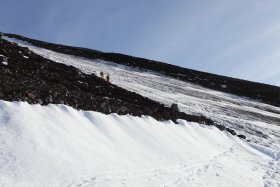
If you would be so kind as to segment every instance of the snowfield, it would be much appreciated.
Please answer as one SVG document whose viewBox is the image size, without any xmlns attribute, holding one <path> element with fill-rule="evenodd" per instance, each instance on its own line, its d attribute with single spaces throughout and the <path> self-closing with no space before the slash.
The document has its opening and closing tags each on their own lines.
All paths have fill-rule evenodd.
<svg viewBox="0 0 280 187">
<path fill-rule="evenodd" d="M 180 121 L 180 125 L 176 125 L 171 122 L 158 122 L 151 118 L 147 117 L 138 118 L 129 116 L 105 115 L 99 113 L 78 111 L 66 106 L 49 105 L 48 107 L 32 106 L 25 103 L 13 103 L 1 102 L 1 133 L 7 133 L 0 136 L 1 151 L 0 164 L 0 183 L 4 186 L 16 185 L 21 186 L 162 186 L 255 186 L 280 187 L 280 108 L 258 102 L 250 99 L 208 89 L 156 73 L 123 66 L 108 62 L 67 55 L 36 47 L 26 42 L 5 37 L 6 39 L 19 44 L 44 57 L 59 63 L 73 66 L 88 74 L 94 73 L 98 75 L 100 71 L 110 75 L 112 83 L 131 91 L 135 92 L 169 106 L 173 103 L 177 103 L 181 111 L 190 114 L 204 115 L 219 123 L 236 130 L 238 134 L 244 134 L 250 142 L 245 142 L 215 128 L 202 126 L 197 124 Z M 30 114 L 23 113 L 30 110 Z"/>
<path fill-rule="evenodd" d="M 70 107 L 62 105 L 50 105 L 46 106 L 32 105 L 23 102 L 15 103 L 0 101 L 0 180 L 1 186 L 187 186 L 264 186 L 263 177 L 272 158 L 256 149 L 258 145 L 252 146 L 225 132 L 222 132 L 215 128 L 179 120 L 179 126 L 171 122 L 159 122 L 150 117 L 145 116 L 141 117 L 119 116 L 115 114 L 107 115 L 95 112 L 78 111 Z"/>
</svg>

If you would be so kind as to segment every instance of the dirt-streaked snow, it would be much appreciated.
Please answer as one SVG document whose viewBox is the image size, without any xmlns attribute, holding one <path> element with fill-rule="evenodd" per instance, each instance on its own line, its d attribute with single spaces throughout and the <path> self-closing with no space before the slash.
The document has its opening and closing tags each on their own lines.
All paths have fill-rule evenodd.
<svg viewBox="0 0 280 187">
<path fill-rule="evenodd" d="M 247 171 L 246 168 L 248 165 L 261 164 L 254 169 L 261 171 L 264 167 L 266 172 L 262 173 L 261 182 L 251 186 L 279 186 L 280 176 L 280 108 L 265 104 L 245 98 L 208 89 L 192 84 L 151 72 L 145 72 L 127 67 L 108 62 L 89 59 L 58 53 L 33 46 L 25 42 L 18 40 L 6 38 L 28 48 L 38 54 L 55 61 L 76 67 L 86 73 L 94 73 L 98 74 L 100 70 L 106 74 L 110 74 L 112 83 L 122 87 L 128 90 L 133 91 L 169 106 L 173 103 L 177 103 L 181 111 L 192 114 L 201 114 L 208 117 L 217 122 L 225 125 L 236 130 L 240 134 L 247 135 L 247 139 L 251 141 L 251 145 L 255 149 L 271 158 L 267 159 L 259 156 L 259 159 L 246 160 L 245 163 L 240 158 L 240 162 L 236 163 L 239 168 L 243 168 L 239 172 Z M 231 161 L 227 161 L 227 159 L 238 157 L 243 153 L 237 150 L 242 148 L 238 146 L 232 150 L 222 162 L 222 166 L 215 167 L 216 171 L 221 171 L 221 173 L 228 173 L 222 169 L 227 165 L 231 166 Z M 210 180 L 212 176 L 207 176 L 212 173 L 208 170 L 204 173 L 200 170 L 197 172 L 193 169 L 195 181 L 197 181 L 194 186 L 206 186 L 204 182 Z M 189 184 L 189 174 L 186 180 L 178 176 L 178 183 L 173 183 L 169 186 L 177 186 Z M 232 180 L 237 183 L 232 183 L 228 182 L 226 186 L 241 185 L 237 182 L 243 181 L 243 179 L 238 179 L 233 176 L 227 175 L 228 180 Z M 253 182 L 261 176 L 255 174 L 251 176 Z M 212 186 L 221 185 L 214 177 Z M 156 185 L 160 185 L 163 183 L 152 183 Z M 197 177 L 197 173 L 203 173 Z M 221 180 L 221 175 L 217 174 Z M 215 181 L 217 185 L 213 185 Z"/>
<path fill-rule="evenodd" d="M 219 131 L 217 128 L 181 121 L 178 126 L 171 122 L 159 122 L 150 117 L 144 117 L 119 116 L 115 114 L 107 115 L 95 112 L 78 111 L 70 107 L 62 105 L 50 105 L 46 106 L 32 105 L 23 102 L 15 103 L 0 101 L 0 186 L 183 186 L 187 185 L 193 186 L 262 186 L 265 173 L 268 167 L 267 163 L 271 161 L 271 157 L 259 151 L 257 144 L 253 147 L 228 133 Z"/>
</svg>

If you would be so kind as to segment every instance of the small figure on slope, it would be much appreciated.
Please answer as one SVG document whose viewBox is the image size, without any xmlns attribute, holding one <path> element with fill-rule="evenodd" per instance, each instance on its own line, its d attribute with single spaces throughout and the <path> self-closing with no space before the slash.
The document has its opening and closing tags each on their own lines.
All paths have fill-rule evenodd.
<svg viewBox="0 0 280 187">
<path fill-rule="evenodd" d="M 103 80 L 104 78 L 104 74 L 101 70 L 100 75 L 100 76 Z"/>
<path fill-rule="evenodd" d="M 109 73 L 106 77 L 106 81 L 110 82 L 110 78 Z"/>
</svg>

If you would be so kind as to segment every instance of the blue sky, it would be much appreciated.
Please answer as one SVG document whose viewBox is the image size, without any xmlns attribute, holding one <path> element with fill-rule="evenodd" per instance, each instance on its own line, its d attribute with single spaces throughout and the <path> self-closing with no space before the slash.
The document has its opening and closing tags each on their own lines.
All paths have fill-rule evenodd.
<svg viewBox="0 0 280 187">
<path fill-rule="evenodd" d="M 117 52 L 161 61 L 193 69 L 280 86 L 280 0 L 274 0 L 203 0 L 140 0 L 29 0 L 0 0 L 0 31 L 19 34 L 30 37 L 56 43 L 86 47 L 107 52 Z"/>
</svg>

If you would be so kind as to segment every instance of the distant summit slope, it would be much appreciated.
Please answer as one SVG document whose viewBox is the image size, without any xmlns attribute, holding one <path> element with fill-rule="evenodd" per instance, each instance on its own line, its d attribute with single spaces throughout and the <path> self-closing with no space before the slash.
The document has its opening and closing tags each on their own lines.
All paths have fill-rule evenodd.
<svg viewBox="0 0 280 187">
<path fill-rule="evenodd" d="M 19 39 L 25 41 L 29 42 L 36 46 L 52 50 L 57 52 L 89 58 L 95 59 L 99 59 L 113 62 L 119 64 L 130 66 L 137 67 L 162 73 L 169 76 L 177 78 L 181 80 L 196 84 L 212 89 L 241 96 L 243 96 L 276 106 L 280 106 L 280 87 L 238 79 L 219 75 L 212 74 L 194 70 L 189 69 L 165 63 L 150 60 L 142 58 L 135 57 L 127 55 L 114 53 L 107 53 L 95 50 L 88 49 L 79 47 L 74 47 L 63 45 L 49 43 L 24 37 L 19 35 L 11 34 L 5 34 L 6 36 Z"/>
</svg>

